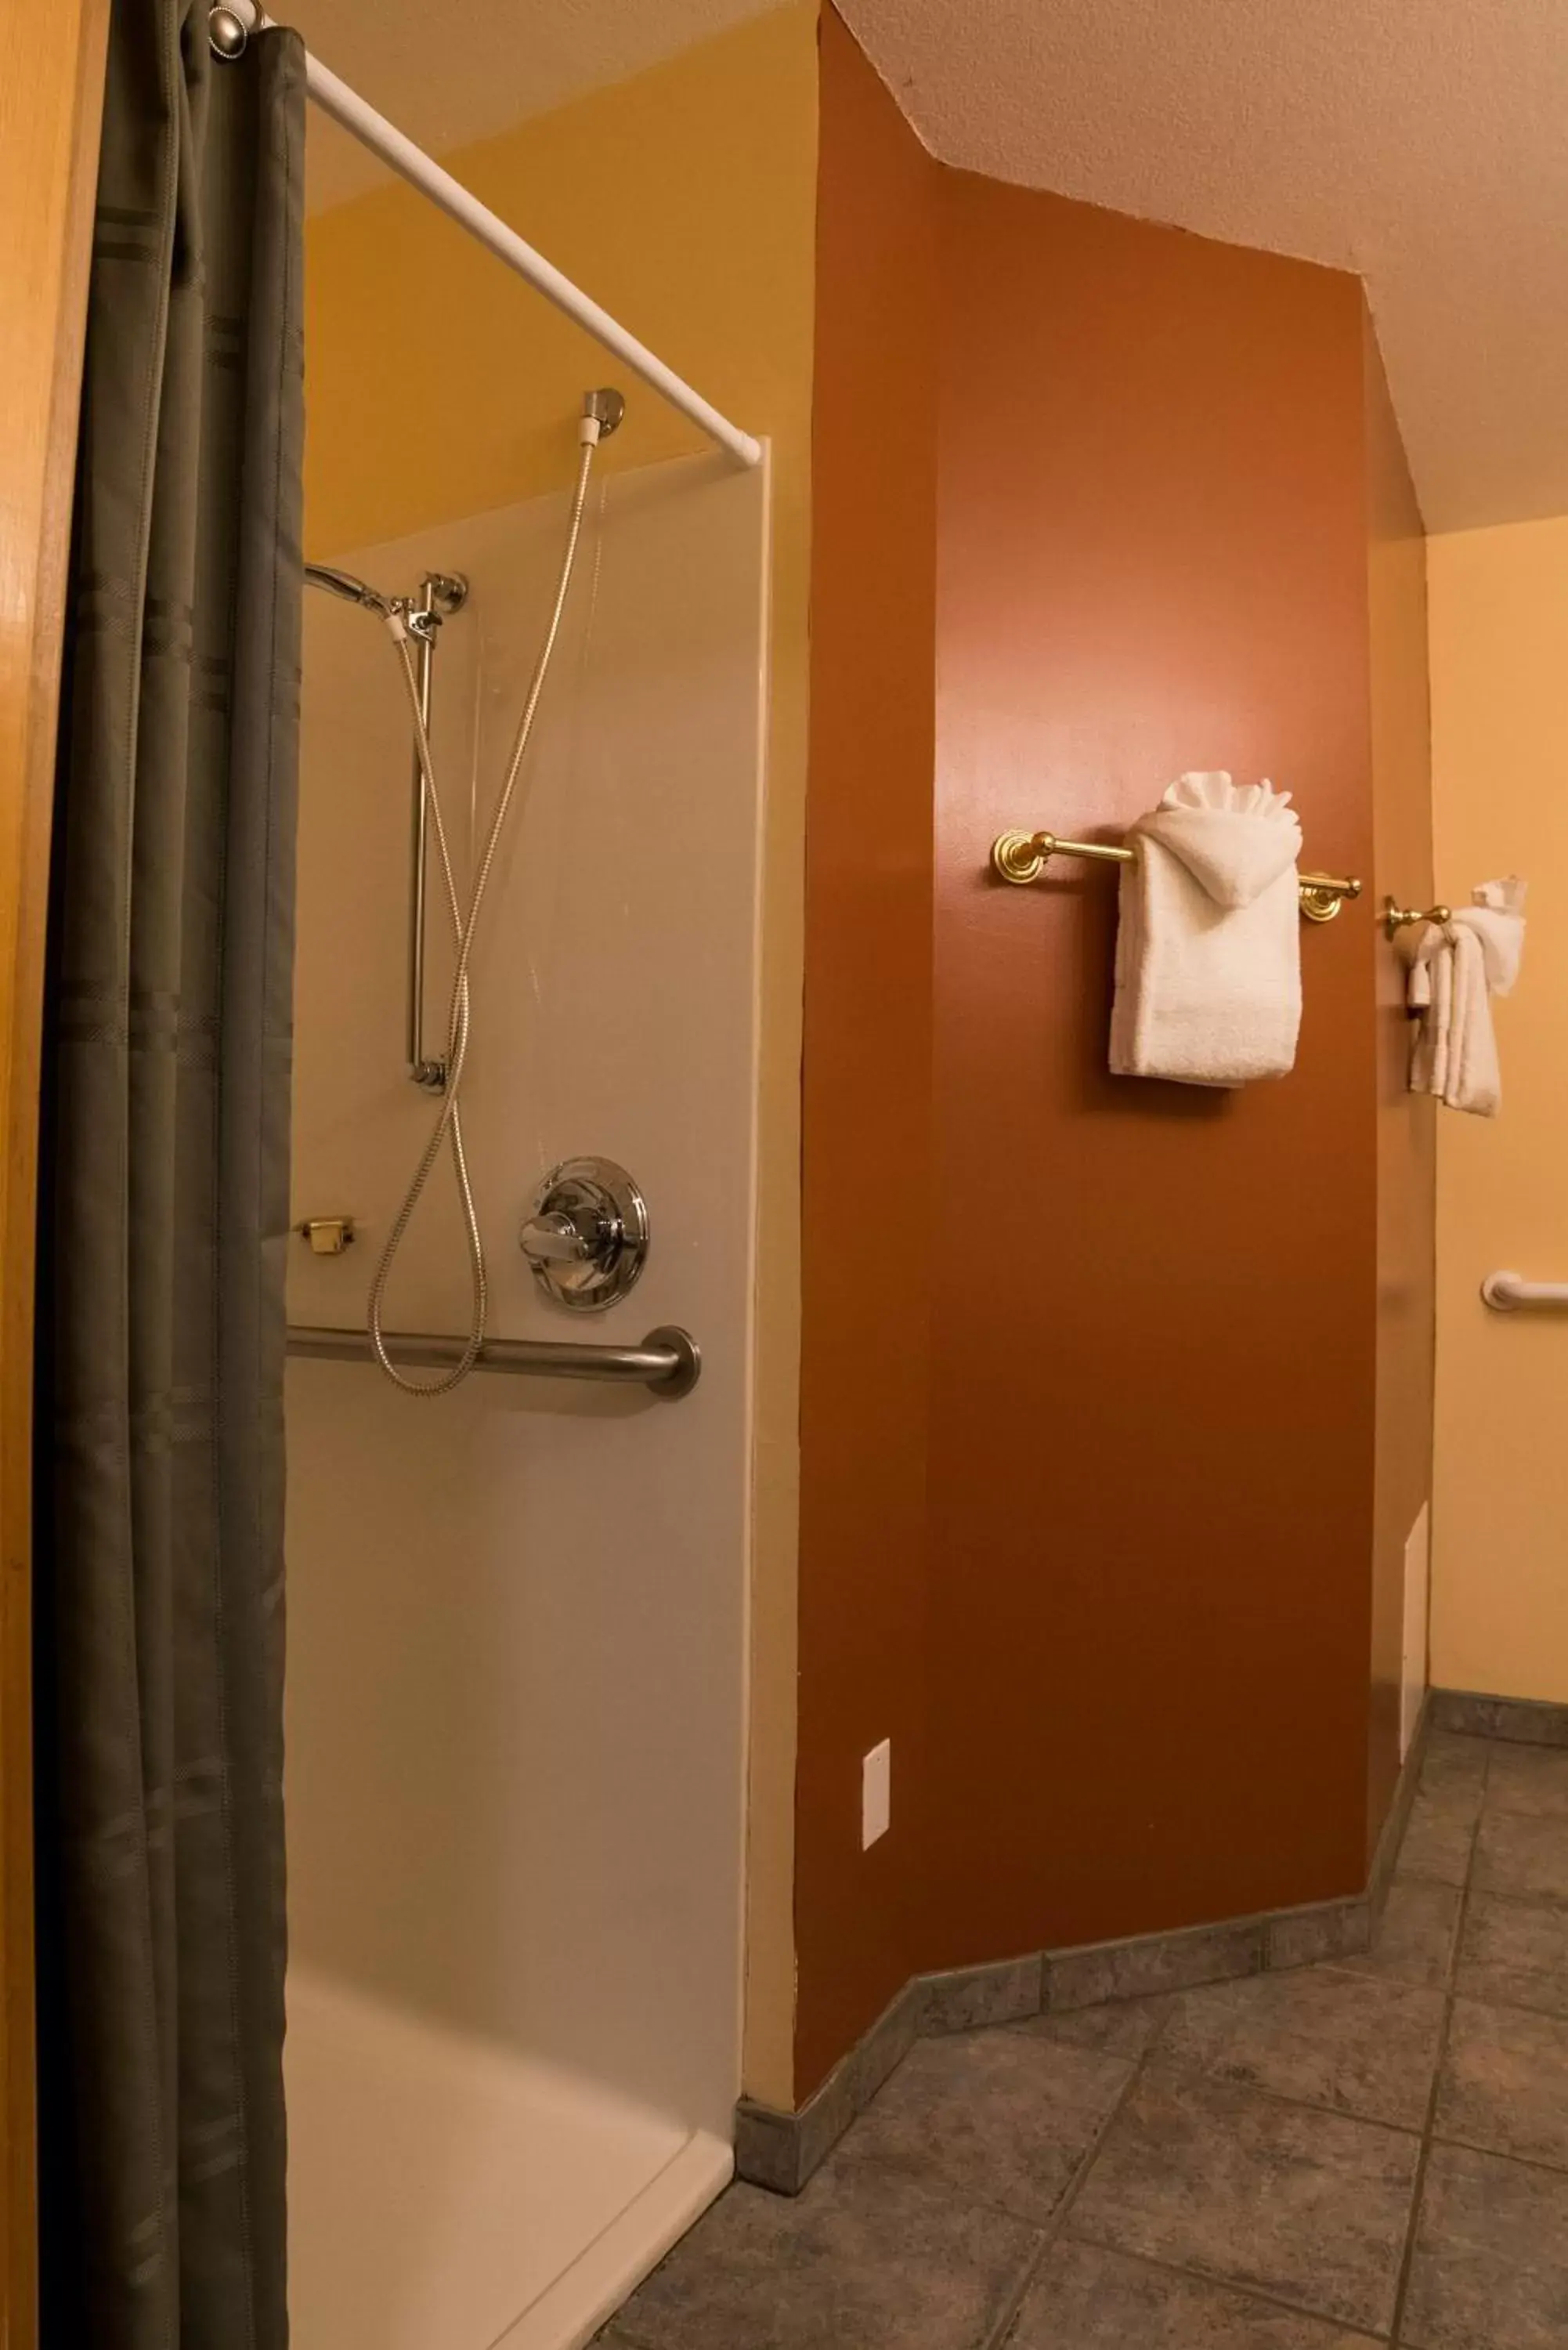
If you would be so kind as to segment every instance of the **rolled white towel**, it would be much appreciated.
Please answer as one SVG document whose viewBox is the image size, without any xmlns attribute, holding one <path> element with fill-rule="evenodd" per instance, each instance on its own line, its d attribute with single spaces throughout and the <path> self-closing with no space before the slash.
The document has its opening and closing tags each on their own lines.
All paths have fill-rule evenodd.
<svg viewBox="0 0 1568 2350">
<path fill-rule="evenodd" d="M 1112 1072 L 1225 1088 L 1286 1074 L 1293 1066 L 1301 1014 L 1298 878 L 1301 829 L 1289 800 L 1268 783 L 1239 787 L 1224 771 L 1181 775 L 1127 836 L 1137 859 L 1122 867 L 1110 1062 Z"/>
<path fill-rule="evenodd" d="M 1420 1017 L 1412 1042 L 1409 1090 L 1437 1096 L 1449 1107 L 1480 1116 L 1496 1116 L 1501 1103 L 1501 1069 L 1490 1003 L 1491 996 L 1509 994 L 1518 975 L 1522 953 L 1526 884 L 1516 876 L 1483 883 L 1472 894 L 1472 907 L 1456 910 L 1447 924 L 1427 924 L 1417 941 L 1407 978 L 1407 1001 Z"/>
</svg>

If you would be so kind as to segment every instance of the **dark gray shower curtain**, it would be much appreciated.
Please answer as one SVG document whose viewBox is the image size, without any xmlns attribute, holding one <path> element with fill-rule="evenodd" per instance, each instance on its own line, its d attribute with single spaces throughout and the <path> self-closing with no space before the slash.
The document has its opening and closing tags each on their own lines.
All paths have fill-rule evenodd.
<svg viewBox="0 0 1568 2350">
<path fill-rule="evenodd" d="M 89 306 L 55 837 L 40 1211 L 36 1617 L 41 2130 L 45 2341 L 52 2350 L 280 2350 L 286 2340 L 282 1748 L 284 1321 L 301 567 L 303 51 L 292 34 L 266 34 L 233 63 L 210 55 L 207 0 L 114 0 Z"/>
</svg>

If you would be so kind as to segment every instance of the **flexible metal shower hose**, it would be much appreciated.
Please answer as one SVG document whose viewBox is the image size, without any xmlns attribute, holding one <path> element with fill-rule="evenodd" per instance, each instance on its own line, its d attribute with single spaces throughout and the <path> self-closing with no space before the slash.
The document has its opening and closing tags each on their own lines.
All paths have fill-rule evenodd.
<svg viewBox="0 0 1568 2350">
<path fill-rule="evenodd" d="M 585 432 L 561 564 L 550 616 L 464 913 L 460 897 L 407 630 L 399 614 L 389 623 L 405 681 L 456 951 L 448 1017 L 445 1084 L 436 1119 L 378 1262 L 369 1297 L 369 1332 L 377 1361 L 387 1377 L 404 1393 L 420 1399 L 447 1394 L 471 1375 L 483 1347 L 488 1307 L 488 1279 L 483 1234 L 470 1176 L 462 1121 L 461 1093 L 470 1035 L 470 967 L 480 916 L 558 636 L 573 577 L 597 432 Z M 391 1360 L 383 1334 L 383 1308 L 389 1275 L 444 1144 L 449 1145 L 464 1226 L 472 1284 L 472 1321 L 462 1356 L 452 1367 L 431 1380 L 411 1379 Z"/>
</svg>

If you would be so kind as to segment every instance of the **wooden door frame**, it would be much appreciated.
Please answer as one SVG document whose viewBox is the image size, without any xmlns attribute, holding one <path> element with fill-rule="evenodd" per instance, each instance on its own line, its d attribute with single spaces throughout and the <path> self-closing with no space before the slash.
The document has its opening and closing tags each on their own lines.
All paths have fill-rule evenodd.
<svg viewBox="0 0 1568 2350">
<path fill-rule="evenodd" d="M 37 2282 L 31 1693 L 33 1308 L 41 1009 L 61 646 L 109 0 L 5 0 L 0 8 L 0 2350 L 35 2350 Z"/>
</svg>

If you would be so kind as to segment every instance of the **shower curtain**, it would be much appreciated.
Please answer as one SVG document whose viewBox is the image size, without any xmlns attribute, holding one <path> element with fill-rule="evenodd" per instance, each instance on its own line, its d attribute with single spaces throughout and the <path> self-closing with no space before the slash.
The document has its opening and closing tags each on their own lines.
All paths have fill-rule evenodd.
<svg viewBox="0 0 1568 2350">
<path fill-rule="evenodd" d="M 232 63 L 210 53 L 206 0 L 114 0 L 89 300 L 55 828 L 41 1163 L 36 1557 L 43 2317 L 50 2350 L 279 2350 L 286 2341 L 282 2053 L 285 1933 L 281 1785 L 283 1425 L 294 835 L 299 663 L 303 52 L 293 34 L 267 33 Z"/>
</svg>

